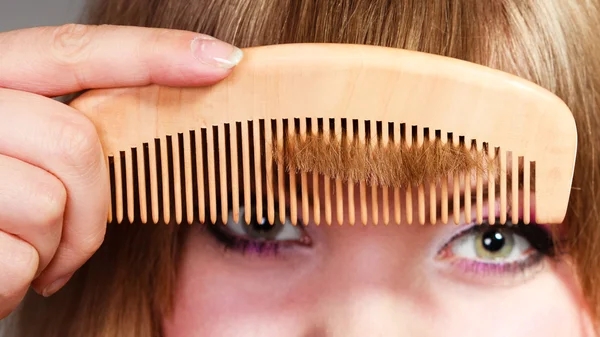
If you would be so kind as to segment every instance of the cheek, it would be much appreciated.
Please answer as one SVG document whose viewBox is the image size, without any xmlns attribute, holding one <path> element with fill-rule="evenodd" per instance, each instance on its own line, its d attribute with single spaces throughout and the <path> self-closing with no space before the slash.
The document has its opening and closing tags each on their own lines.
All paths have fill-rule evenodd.
<svg viewBox="0 0 600 337">
<path fill-rule="evenodd" d="M 193 238 L 187 245 L 176 288 L 174 314 L 164 321 L 165 337 L 215 336 L 222 337 L 354 337 L 374 335 L 381 336 L 460 337 L 548 337 L 593 337 L 585 332 L 579 299 L 573 295 L 576 287 L 567 273 L 548 268 L 527 283 L 509 288 L 475 286 L 401 267 L 408 264 L 386 265 L 385 261 L 393 261 L 389 257 L 378 264 L 361 262 L 359 258 L 348 258 L 349 252 L 331 253 L 332 260 L 311 264 L 310 259 L 299 264 L 289 263 L 246 263 L 240 258 L 225 258 L 219 248 L 211 247 L 205 238 Z M 371 255 L 376 250 L 370 246 Z"/>
<path fill-rule="evenodd" d="M 194 238 L 184 254 L 177 285 L 175 290 L 174 313 L 165 322 L 165 337 L 216 336 L 222 337 L 255 336 L 268 337 L 295 336 L 290 331 L 299 331 L 306 325 L 297 313 L 303 311 L 296 301 L 301 292 L 295 291 L 299 280 L 309 277 L 292 266 L 271 268 L 263 264 L 258 268 L 248 268 L 239 264 L 244 262 L 238 257 L 232 259 L 224 258 L 222 250 L 214 247 L 203 249 L 189 249 L 190 246 L 201 245 L 205 247 L 212 244 Z M 283 277 L 281 275 L 295 275 L 295 278 Z"/>
<path fill-rule="evenodd" d="M 469 337 L 473 336 L 500 337 L 508 336 L 517 337 L 555 336 L 560 337 L 592 337 L 591 331 L 586 331 L 586 316 L 579 301 L 557 275 L 549 271 L 541 274 L 528 283 L 520 286 L 504 289 L 464 289 L 448 286 L 443 288 L 447 291 L 436 291 L 438 297 L 436 303 L 438 309 L 435 314 L 439 331 L 444 331 L 443 336 L 456 336 Z"/>
</svg>

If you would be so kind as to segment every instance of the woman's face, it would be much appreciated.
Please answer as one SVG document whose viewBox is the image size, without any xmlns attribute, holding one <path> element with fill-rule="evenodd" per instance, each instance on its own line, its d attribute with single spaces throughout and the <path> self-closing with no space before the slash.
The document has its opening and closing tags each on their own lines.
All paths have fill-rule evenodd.
<svg viewBox="0 0 600 337">
<path fill-rule="evenodd" d="M 174 313 L 165 322 L 165 336 L 321 337 L 384 336 L 478 337 L 591 336 L 577 286 L 567 265 L 552 256 L 552 246 L 545 228 L 540 226 L 475 226 L 464 221 L 457 225 L 381 224 L 371 224 L 317 225 L 309 221 L 307 226 L 294 226 L 290 223 L 264 226 L 255 221 L 249 227 L 242 221 L 238 225 L 230 219 L 227 225 L 193 226 L 185 246 L 176 292 Z"/>
</svg>

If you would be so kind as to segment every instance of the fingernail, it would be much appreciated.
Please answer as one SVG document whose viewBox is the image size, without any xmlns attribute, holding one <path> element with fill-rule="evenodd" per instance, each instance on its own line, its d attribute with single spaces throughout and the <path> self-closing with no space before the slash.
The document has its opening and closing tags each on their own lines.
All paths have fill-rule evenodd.
<svg viewBox="0 0 600 337">
<path fill-rule="evenodd" d="M 243 53 L 241 49 L 219 40 L 209 37 L 202 36 L 194 39 L 191 44 L 192 53 L 196 59 L 205 64 L 219 68 L 228 69 L 232 68 L 238 64 L 243 57 Z"/>
<path fill-rule="evenodd" d="M 48 286 L 43 290 L 41 295 L 45 297 L 48 297 L 52 295 L 62 288 L 72 276 L 74 274 L 70 274 L 68 275 L 60 278 L 55 281 Z"/>
</svg>

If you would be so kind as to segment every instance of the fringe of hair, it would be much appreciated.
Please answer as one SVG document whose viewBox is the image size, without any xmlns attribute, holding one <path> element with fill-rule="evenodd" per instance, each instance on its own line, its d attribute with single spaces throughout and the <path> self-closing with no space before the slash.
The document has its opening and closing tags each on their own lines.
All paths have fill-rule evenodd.
<svg viewBox="0 0 600 337">
<path fill-rule="evenodd" d="M 473 147 L 467 147 L 464 143 L 457 146 L 449 142 L 443 143 L 438 137 L 431 140 L 426 138 L 421 146 L 409 146 L 403 143 L 388 142 L 385 146 L 379 142 L 373 144 L 355 139 L 349 140 L 347 136 L 342 137 L 341 141 L 334 137 L 326 139 L 323 133 L 301 135 L 297 133 L 292 137 L 285 137 L 282 151 L 278 148 L 276 141 L 272 141 L 272 151 L 274 160 L 278 164 L 283 163 L 286 170 L 293 172 L 316 172 L 332 178 L 339 178 L 344 182 L 350 181 L 355 182 L 363 181 L 370 185 L 397 187 L 404 187 L 408 185 L 418 185 L 431 181 L 437 181 L 450 175 L 473 171 L 482 173 L 487 169 L 493 169 L 497 164 L 497 157 L 488 155 L 485 151 L 478 151 Z"/>
</svg>

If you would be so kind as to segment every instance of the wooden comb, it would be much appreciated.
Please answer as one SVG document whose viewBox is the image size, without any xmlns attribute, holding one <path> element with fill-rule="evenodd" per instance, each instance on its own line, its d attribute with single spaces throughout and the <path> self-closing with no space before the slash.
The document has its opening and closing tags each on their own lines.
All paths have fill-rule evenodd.
<svg viewBox="0 0 600 337">
<path fill-rule="evenodd" d="M 446 57 L 391 48 L 357 45 L 317 44 L 290 44 L 245 49 L 245 59 L 227 79 L 215 85 L 199 88 L 148 87 L 94 90 L 85 93 L 71 103 L 96 125 L 111 174 L 111 206 L 107 220 L 176 223 L 240 221 L 240 210 L 256 209 L 256 221 L 285 221 L 298 222 L 355 223 L 357 213 L 362 223 L 426 221 L 426 207 L 431 223 L 448 222 L 450 212 L 459 221 L 461 214 L 471 220 L 471 208 L 475 209 L 477 223 L 482 223 L 485 206 L 492 222 L 521 221 L 555 225 L 564 219 L 569 198 L 577 146 L 576 126 L 573 116 L 563 101 L 543 88 L 517 77 L 482 66 Z M 417 183 L 406 183 L 398 179 L 370 184 L 366 179 L 353 181 L 352 174 L 334 176 L 336 172 L 321 172 L 308 166 L 300 171 L 283 158 L 293 139 L 301 143 L 316 137 L 339 144 L 364 144 L 365 153 L 350 161 L 367 167 L 374 158 L 374 151 L 394 147 L 407 153 L 432 144 L 465 150 L 472 155 L 490 158 L 483 170 L 450 171 L 437 178 Z M 252 222 L 251 212 L 244 211 L 243 220 Z M 489 195 L 487 206 L 482 200 Z"/>
</svg>

